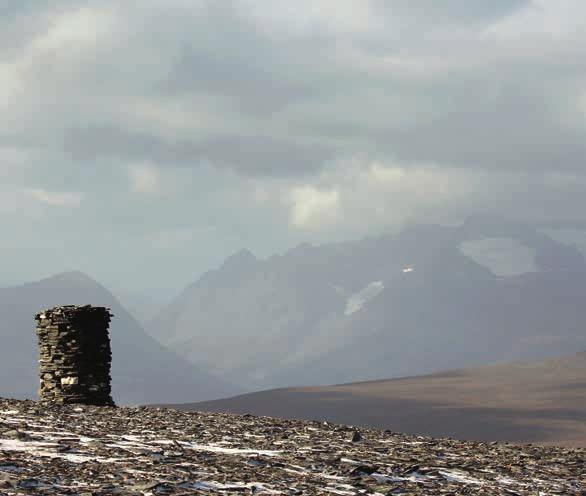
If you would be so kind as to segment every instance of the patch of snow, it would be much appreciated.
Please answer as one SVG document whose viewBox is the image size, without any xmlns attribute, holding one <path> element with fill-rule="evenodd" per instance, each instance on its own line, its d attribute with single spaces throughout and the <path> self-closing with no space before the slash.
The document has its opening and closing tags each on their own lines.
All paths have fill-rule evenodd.
<svg viewBox="0 0 586 496">
<path fill-rule="evenodd" d="M 335 488 L 342 489 L 357 490 L 356 489 L 353 485 L 347 484 L 337 484 Z"/>
<path fill-rule="evenodd" d="M 300 471 L 289 468 L 283 468 L 282 470 L 285 472 L 298 475 L 303 475 L 307 474 L 307 471 L 305 470 Z"/>
<path fill-rule="evenodd" d="M 51 453 L 46 456 L 50 456 L 52 458 L 60 458 L 76 464 L 83 463 L 87 462 L 95 458 L 90 456 L 85 455 L 70 453 Z M 107 461 L 113 461 L 112 459 Z"/>
<path fill-rule="evenodd" d="M 252 434 L 247 432 L 246 431 L 243 435 L 244 437 L 251 438 L 264 439 L 264 436 Z"/>
<path fill-rule="evenodd" d="M 58 447 L 58 443 L 35 441 L 25 441 L 9 439 L 0 439 L 0 451 L 13 451 L 30 453 L 35 456 L 53 458 L 60 458 L 75 463 L 82 463 L 93 460 L 103 463 L 108 463 L 118 461 L 118 459 L 112 458 L 103 458 L 81 454 L 67 453 L 61 453 L 50 450 Z"/>
<path fill-rule="evenodd" d="M 414 268 L 412 267 L 406 267 L 401 271 L 404 273 L 410 273 L 414 271 Z"/>
<path fill-rule="evenodd" d="M 346 490 L 338 489 L 334 487 L 329 487 L 329 486 L 323 489 L 325 490 L 325 491 L 332 494 L 335 494 L 343 496 L 353 496 L 357 494 L 357 492 L 355 491 L 350 491 Z"/>
<path fill-rule="evenodd" d="M 463 242 L 459 248 L 461 253 L 475 261 L 477 263 L 489 269 L 494 275 L 502 277 L 518 275 L 538 271 L 535 259 L 535 251 L 517 240 L 510 238 L 486 238 L 484 239 Z"/>
<path fill-rule="evenodd" d="M 52 441 L 50 442 L 59 441 L 73 440 L 85 443 L 95 440 L 92 438 L 84 437 L 71 432 L 63 431 L 52 431 L 46 430 L 41 432 L 37 431 L 25 430 L 21 432 L 23 432 L 30 435 L 35 437 L 39 436 L 45 441 Z"/>
<path fill-rule="evenodd" d="M 472 477 L 468 474 L 466 472 L 454 470 L 438 470 L 439 474 L 447 480 L 451 482 L 456 482 L 464 484 L 468 484 L 481 485 L 485 483 L 478 479 Z"/>
<path fill-rule="evenodd" d="M 258 492 L 266 494 L 282 494 L 282 492 L 273 490 L 264 484 L 256 482 L 252 483 L 234 482 L 236 483 L 221 483 L 213 481 L 199 481 L 193 484 L 185 484 L 186 488 L 190 489 L 208 491 L 241 491 L 248 489 L 255 493 Z"/>
<path fill-rule="evenodd" d="M 366 287 L 350 296 L 347 300 L 345 311 L 346 316 L 350 315 L 362 309 L 366 303 L 380 294 L 385 288 L 383 281 L 374 281 L 367 285 Z"/>
<path fill-rule="evenodd" d="M 502 484 L 509 485 L 514 484 L 527 485 L 523 483 L 518 483 L 520 482 L 516 480 L 509 477 L 500 477 L 495 480 L 500 484 Z"/>
<path fill-rule="evenodd" d="M 179 442 L 181 446 L 198 451 L 204 451 L 227 454 L 242 455 L 262 455 L 271 457 L 280 455 L 281 451 L 269 450 L 262 450 L 243 448 L 232 448 L 214 445 L 203 445 L 195 443 Z"/>
<path fill-rule="evenodd" d="M 115 439 L 120 439 L 128 441 L 142 442 L 146 440 L 144 436 L 132 435 L 128 434 L 120 436 L 110 434 L 106 436 Z"/>
<path fill-rule="evenodd" d="M 323 473 L 316 473 L 318 474 L 313 474 L 322 478 L 330 480 L 343 480 L 347 477 Z"/>
<path fill-rule="evenodd" d="M 122 449 L 133 452 L 137 452 L 136 451 L 148 453 L 155 452 L 160 450 L 163 448 L 158 448 L 138 443 L 121 441 L 119 442 L 109 443 L 105 444 L 106 447 L 111 448 L 117 448 Z"/>
<path fill-rule="evenodd" d="M 415 471 L 406 476 L 399 476 L 389 475 L 377 473 L 373 473 L 369 476 L 376 480 L 380 483 L 393 482 L 400 482 L 407 481 L 414 482 L 423 481 L 430 478 L 428 476 L 424 475 L 419 472 Z"/>
<path fill-rule="evenodd" d="M 59 445 L 57 443 L 53 443 L 34 441 L 23 441 L 15 439 L 0 439 L 0 450 L 5 451 L 11 451 L 32 452 L 40 449 L 47 448 L 55 448 Z"/>
</svg>

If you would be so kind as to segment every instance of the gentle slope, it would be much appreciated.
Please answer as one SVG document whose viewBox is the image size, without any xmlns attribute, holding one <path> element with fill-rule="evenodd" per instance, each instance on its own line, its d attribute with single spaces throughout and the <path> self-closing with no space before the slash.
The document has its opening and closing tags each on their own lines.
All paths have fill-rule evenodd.
<svg viewBox="0 0 586 496">
<path fill-rule="evenodd" d="M 265 391 L 222 400 L 179 406 L 189 409 L 243 413 L 291 418 L 326 420 L 389 429 L 396 431 L 437 436 L 448 436 L 464 439 L 516 441 L 586 446 L 586 352 L 567 357 L 544 361 L 511 363 L 479 368 L 458 370 L 426 376 L 319 387 L 294 388 Z"/>
</svg>

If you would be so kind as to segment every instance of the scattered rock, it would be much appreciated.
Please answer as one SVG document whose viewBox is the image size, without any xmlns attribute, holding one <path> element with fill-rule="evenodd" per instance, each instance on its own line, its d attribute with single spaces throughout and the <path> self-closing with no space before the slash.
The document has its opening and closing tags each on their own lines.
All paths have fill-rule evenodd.
<svg viewBox="0 0 586 496">
<path fill-rule="evenodd" d="M 81 407 L 0 399 L 0 446 L 0 495 L 40 494 L 54 496 L 66 494 L 90 496 L 120 495 L 124 496 L 210 494 L 306 495 L 329 494 L 350 496 L 369 495 L 454 495 L 518 495 L 553 494 L 582 496 L 586 482 L 586 450 L 524 445 L 489 444 L 411 436 L 330 424 L 260 417 L 178 411 L 169 409 L 139 408 Z M 22 443 L 15 425 L 26 426 L 31 438 Z"/>
<path fill-rule="evenodd" d="M 27 440 L 31 437 L 27 434 L 18 430 L 9 430 L 4 432 L 3 432 L 1 437 L 6 439 Z"/>
</svg>

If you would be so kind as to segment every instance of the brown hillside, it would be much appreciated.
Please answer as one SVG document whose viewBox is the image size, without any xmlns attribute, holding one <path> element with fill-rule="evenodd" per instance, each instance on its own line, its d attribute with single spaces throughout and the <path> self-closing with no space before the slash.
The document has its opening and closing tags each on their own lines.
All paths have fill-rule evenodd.
<svg viewBox="0 0 586 496">
<path fill-rule="evenodd" d="M 421 435 L 446 436 L 464 439 L 493 440 L 586 446 L 586 352 L 567 357 L 546 361 L 503 364 L 479 368 L 452 371 L 425 376 L 318 387 L 293 388 L 264 391 L 221 400 L 180 406 L 181 408 L 274 416 L 287 418 L 318 419 L 381 428 Z"/>
</svg>

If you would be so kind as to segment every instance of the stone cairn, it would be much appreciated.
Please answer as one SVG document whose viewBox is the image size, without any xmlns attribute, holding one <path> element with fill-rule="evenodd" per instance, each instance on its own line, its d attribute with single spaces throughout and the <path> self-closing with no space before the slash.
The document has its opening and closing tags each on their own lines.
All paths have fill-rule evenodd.
<svg viewBox="0 0 586 496">
<path fill-rule="evenodd" d="M 60 404 L 114 405 L 111 395 L 111 351 L 108 328 L 112 316 L 108 308 L 100 307 L 67 305 L 45 310 L 35 316 L 40 353 L 40 383 L 39 398 L 41 402 L 50 402 Z"/>
</svg>

